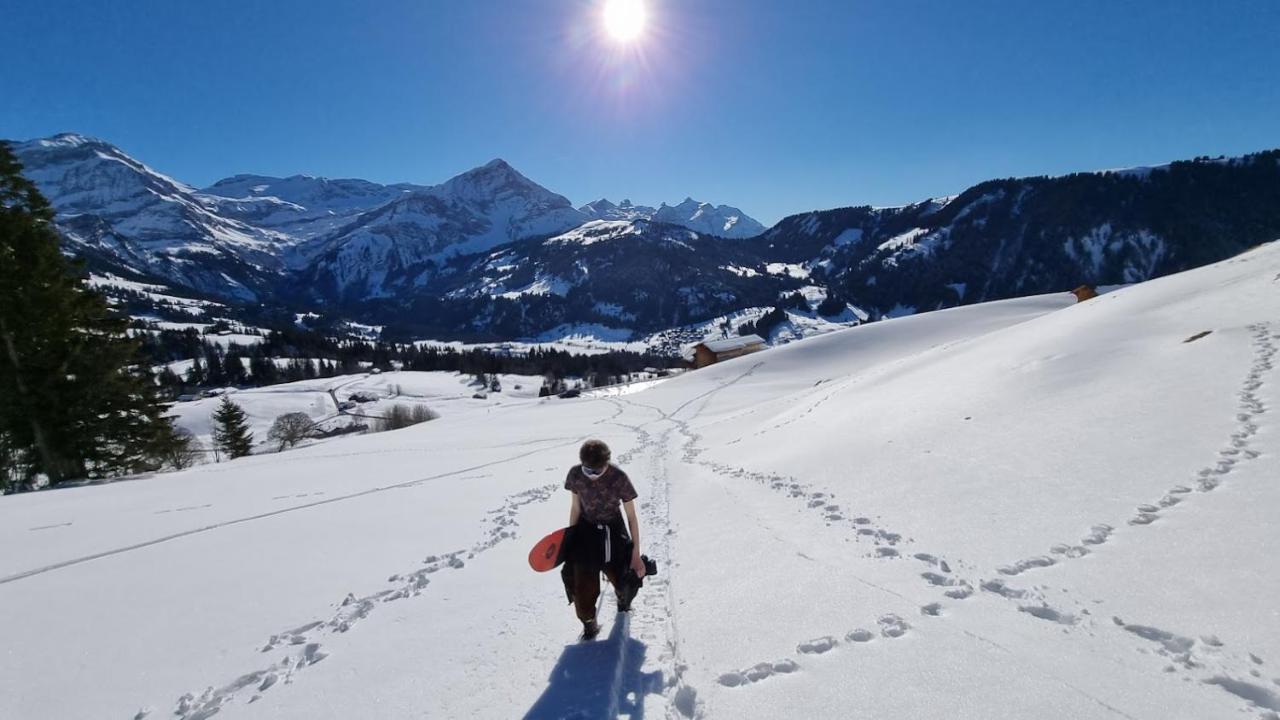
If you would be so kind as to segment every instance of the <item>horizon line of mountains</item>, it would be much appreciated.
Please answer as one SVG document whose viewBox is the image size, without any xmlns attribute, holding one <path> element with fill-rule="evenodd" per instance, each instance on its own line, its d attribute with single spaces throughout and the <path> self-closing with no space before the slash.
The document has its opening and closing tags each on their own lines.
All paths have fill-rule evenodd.
<svg viewBox="0 0 1280 720">
<path fill-rule="evenodd" d="M 83 257 L 92 271 L 165 284 L 235 305 L 321 312 L 383 326 L 397 338 L 516 339 L 582 326 L 638 335 L 712 320 L 752 308 L 787 307 L 813 315 L 819 306 L 837 322 L 848 322 L 1077 287 L 1131 283 L 1225 259 L 1257 244 L 1280 238 L 1280 149 L 1234 158 L 1198 158 L 1150 168 L 984 181 L 956 195 L 894 208 L 849 207 L 795 214 L 767 229 L 735 207 L 693 201 L 655 208 L 600 200 L 577 208 L 498 159 L 435 186 L 382 185 L 364 180 L 236 175 L 199 190 L 162 175 L 107 142 L 74 134 L 10 143 L 27 175 L 52 203 L 67 253 Z"/>
</svg>

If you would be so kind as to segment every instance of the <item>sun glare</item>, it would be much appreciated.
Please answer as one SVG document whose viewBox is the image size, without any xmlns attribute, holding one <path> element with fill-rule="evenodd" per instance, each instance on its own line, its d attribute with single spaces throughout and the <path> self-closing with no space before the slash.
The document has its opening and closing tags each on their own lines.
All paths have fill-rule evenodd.
<svg viewBox="0 0 1280 720">
<path fill-rule="evenodd" d="M 643 32 L 646 22 L 646 9 L 643 0 L 605 0 L 603 14 L 605 28 L 609 36 L 617 42 L 630 42 L 636 40 Z"/>
</svg>

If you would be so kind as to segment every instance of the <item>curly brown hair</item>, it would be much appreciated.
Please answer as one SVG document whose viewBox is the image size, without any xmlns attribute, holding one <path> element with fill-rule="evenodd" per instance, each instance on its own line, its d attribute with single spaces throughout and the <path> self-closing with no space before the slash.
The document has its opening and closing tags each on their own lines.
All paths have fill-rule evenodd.
<svg viewBox="0 0 1280 720">
<path fill-rule="evenodd" d="M 586 441 L 581 447 L 579 453 L 579 457 L 582 464 L 590 468 L 596 469 L 604 467 L 611 460 L 611 452 L 609 448 L 603 441 L 596 439 L 592 439 Z"/>
</svg>

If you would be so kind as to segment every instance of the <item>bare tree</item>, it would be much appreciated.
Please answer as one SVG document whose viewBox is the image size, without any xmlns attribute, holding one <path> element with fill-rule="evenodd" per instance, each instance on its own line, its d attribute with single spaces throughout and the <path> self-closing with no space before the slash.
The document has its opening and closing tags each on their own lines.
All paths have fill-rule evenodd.
<svg viewBox="0 0 1280 720">
<path fill-rule="evenodd" d="M 182 427 L 175 427 L 163 443 L 159 444 L 156 453 L 157 459 L 176 470 L 181 470 L 192 466 L 200 459 L 204 451 L 203 445 L 190 430 Z"/>
<path fill-rule="evenodd" d="M 278 416 L 274 422 L 268 433 L 268 439 L 279 444 L 279 449 L 283 450 L 295 446 L 304 439 L 311 436 L 316 431 L 316 424 L 309 416 L 301 412 L 292 412 Z"/>
</svg>

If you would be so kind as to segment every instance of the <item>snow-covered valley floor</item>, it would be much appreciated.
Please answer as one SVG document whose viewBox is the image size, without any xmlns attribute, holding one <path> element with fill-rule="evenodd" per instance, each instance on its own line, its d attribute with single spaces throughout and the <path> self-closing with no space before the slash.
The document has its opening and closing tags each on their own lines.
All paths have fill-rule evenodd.
<svg viewBox="0 0 1280 720">
<path fill-rule="evenodd" d="M 1220 264 L 1126 288 L 1076 306 L 1067 294 L 998 302 L 868 324 L 723 363 L 632 392 L 560 401 L 515 398 L 400 431 L 351 438 L 144 479 L 0 498 L 0 718 L 518 718 L 603 717 L 812 718 L 1280 718 L 1280 476 L 1275 359 L 1280 342 L 1280 244 L 1270 244 Z M 660 563 L 627 618 L 602 601 L 602 639 L 583 645 L 555 573 L 535 574 L 525 564 L 530 544 L 568 518 L 563 479 L 583 438 L 605 439 L 639 489 L 644 550 Z"/>
</svg>

